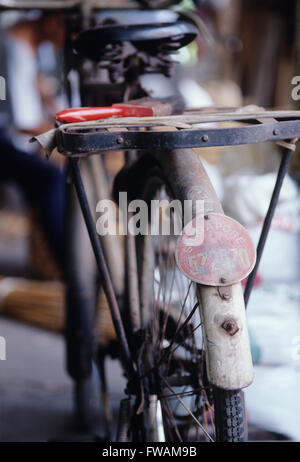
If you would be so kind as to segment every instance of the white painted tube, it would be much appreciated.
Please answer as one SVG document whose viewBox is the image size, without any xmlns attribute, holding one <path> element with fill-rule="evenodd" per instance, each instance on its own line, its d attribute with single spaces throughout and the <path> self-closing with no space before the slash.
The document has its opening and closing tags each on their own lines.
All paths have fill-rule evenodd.
<svg viewBox="0 0 300 462">
<path fill-rule="evenodd" d="M 201 320 L 206 353 L 207 371 L 209 381 L 214 385 L 225 390 L 235 390 L 244 388 L 248 386 L 252 383 L 254 375 L 247 324 L 246 320 L 245 309 L 243 294 L 241 283 L 237 283 L 227 288 L 230 294 L 228 299 L 220 295 L 218 287 L 198 285 L 197 289 L 200 307 Z"/>
</svg>

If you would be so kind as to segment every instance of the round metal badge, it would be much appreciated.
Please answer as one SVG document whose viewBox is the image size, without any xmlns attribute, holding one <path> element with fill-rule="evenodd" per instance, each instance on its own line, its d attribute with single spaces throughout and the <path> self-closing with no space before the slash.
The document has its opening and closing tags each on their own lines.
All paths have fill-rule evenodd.
<svg viewBox="0 0 300 462">
<path fill-rule="evenodd" d="M 175 255 L 178 266 L 189 279 L 201 284 L 213 286 L 227 286 L 238 282 L 247 277 L 254 267 L 256 260 L 256 250 L 252 241 L 246 229 L 236 221 L 231 218 L 221 214 L 215 213 L 208 213 L 210 214 L 195 218 L 186 225 L 177 243 Z"/>
</svg>

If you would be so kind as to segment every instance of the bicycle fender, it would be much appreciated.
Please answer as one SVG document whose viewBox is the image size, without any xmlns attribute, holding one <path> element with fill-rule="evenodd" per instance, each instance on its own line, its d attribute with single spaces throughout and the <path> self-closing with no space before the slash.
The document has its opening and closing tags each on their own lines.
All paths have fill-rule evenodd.
<svg viewBox="0 0 300 462">
<path fill-rule="evenodd" d="M 221 280 L 215 285 L 197 284 L 197 292 L 200 308 L 200 314 L 202 322 L 202 329 L 206 352 L 207 373 L 210 383 L 222 389 L 231 390 L 243 389 L 252 383 L 254 374 L 245 311 L 245 306 L 241 282 L 231 281 L 226 272 L 226 281 Z M 155 156 L 160 164 L 173 192 L 175 197 L 183 201 L 189 199 L 193 201 L 202 200 L 204 207 L 204 215 L 219 214 L 224 214 L 221 204 L 199 157 L 192 149 L 183 149 L 170 151 L 155 151 Z M 246 273 L 251 269 L 254 259 L 250 258 L 250 264 Z M 196 215 L 196 208 L 193 212 L 194 219 Z"/>
<path fill-rule="evenodd" d="M 218 287 L 206 286 L 198 284 L 197 291 L 200 307 L 200 313 L 202 324 L 202 328 L 206 352 L 207 372 L 209 381 L 217 387 L 227 390 L 235 390 L 244 388 L 248 386 L 252 383 L 254 375 L 247 324 L 245 310 L 243 292 L 241 283 L 237 283 L 230 286 L 222 287 Z"/>
</svg>

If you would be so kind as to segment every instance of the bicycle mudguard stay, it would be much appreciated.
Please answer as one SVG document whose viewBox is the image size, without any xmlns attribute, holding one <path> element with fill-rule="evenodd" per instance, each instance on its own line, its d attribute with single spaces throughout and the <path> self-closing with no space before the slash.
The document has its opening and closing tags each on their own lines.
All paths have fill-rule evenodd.
<svg viewBox="0 0 300 462">
<path fill-rule="evenodd" d="M 253 367 L 246 319 L 243 293 L 241 283 L 240 282 L 227 286 L 212 286 L 197 284 L 197 290 L 206 352 L 207 372 L 209 380 L 213 385 L 226 390 L 235 390 L 247 387 L 253 380 Z M 216 213 L 224 214 L 221 204 L 198 155 L 191 149 L 167 151 L 156 151 L 152 153 L 161 167 L 176 198 L 182 202 L 188 199 L 193 200 L 193 205 L 197 199 L 204 202 L 204 214 Z M 224 232 L 220 228 L 220 233 Z"/>
</svg>

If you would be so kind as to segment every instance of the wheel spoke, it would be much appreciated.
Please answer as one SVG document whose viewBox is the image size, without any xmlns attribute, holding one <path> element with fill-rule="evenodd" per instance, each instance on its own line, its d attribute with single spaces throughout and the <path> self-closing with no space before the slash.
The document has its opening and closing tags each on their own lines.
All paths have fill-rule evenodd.
<svg viewBox="0 0 300 462">
<path fill-rule="evenodd" d="M 148 260 L 148 266 L 145 270 L 146 279 L 142 278 L 145 283 L 152 281 L 153 300 L 145 306 L 149 307 L 148 321 L 148 334 L 145 345 L 144 355 L 146 367 L 139 380 L 147 379 L 152 393 L 158 395 L 161 401 L 165 424 L 172 430 L 168 431 L 166 426 L 166 437 L 178 441 L 185 441 L 190 434 L 191 426 L 212 440 L 206 428 L 209 416 L 213 415 L 211 409 L 208 418 L 202 415 L 209 407 L 207 396 L 203 382 L 203 354 L 201 350 L 201 334 L 194 334 L 201 325 L 199 317 L 195 315 L 199 306 L 197 300 L 194 282 L 190 281 L 180 272 L 175 259 L 175 235 L 166 236 L 162 235 L 149 237 L 154 258 Z M 163 393 L 162 387 L 167 391 L 165 386 L 166 378 L 174 376 L 176 384 L 176 375 L 180 376 L 183 373 L 191 376 L 191 380 L 179 382 L 177 386 L 168 382 L 169 393 Z M 148 198 L 165 198 L 167 194 L 163 193 Z M 145 286 L 146 290 L 141 291 L 145 294 L 149 293 L 150 286 Z M 188 407 L 183 399 L 191 401 L 192 405 Z M 170 407 L 167 400 L 173 400 L 174 406 Z M 174 223 L 170 223 L 170 229 L 174 230 Z M 183 418 L 181 407 L 186 411 Z M 173 214 L 171 220 L 177 219 Z M 193 429 L 193 437 L 197 436 Z M 172 386 L 176 386 L 176 391 Z"/>
<path fill-rule="evenodd" d="M 208 438 L 211 442 L 214 442 L 213 438 L 212 438 L 203 426 L 199 421 L 194 414 L 189 408 L 190 407 L 186 406 L 184 402 L 179 395 L 179 394 L 174 391 L 169 385 L 167 381 L 164 377 L 161 377 L 163 381 L 169 390 L 174 394 L 181 404 L 191 417 L 193 419 L 196 424 L 203 432 Z"/>
<path fill-rule="evenodd" d="M 198 302 L 197 302 L 192 310 L 184 322 L 181 326 L 175 333 L 174 337 L 172 340 L 167 352 L 165 351 L 158 363 L 160 363 L 167 358 L 170 360 L 170 358 L 174 353 L 182 344 L 178 343 L 172 351 L 171 349 L 172 347 L 176 341 L 181 331 L 187 326 L 189 322 L 199 305 Z M 201 325 L 200 323 L 198 327 Z M 194 332 L 193 330 L 192 333 Z"/>
</svg>

